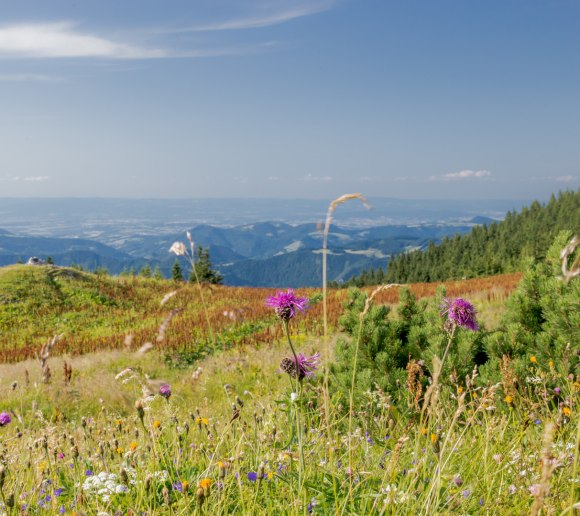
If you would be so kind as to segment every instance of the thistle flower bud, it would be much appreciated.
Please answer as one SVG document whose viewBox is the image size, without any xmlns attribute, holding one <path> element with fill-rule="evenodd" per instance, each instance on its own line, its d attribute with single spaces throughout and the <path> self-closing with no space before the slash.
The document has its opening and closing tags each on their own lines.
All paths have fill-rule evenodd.
<svg viewBox="0 0 580 516">
<path fill-rule="evenodd" d="M 434 452 L 437 454 L 439 454 L 440 448 L 439 436 L 437 434 L 433 433 L 432 435 L 431 433 L 431 439 L 433 447 Z"/>
<path fill-rule="evenodd" d="M 171 501 L 168 488 L 166 487 L 168 486 L 164 486 L 162 490 L 162 495 L 165 502 L 168 506 L 171 505 Z"/>
<path fill-rule="evenodd" d="M 205 493 L 203 488 L 202 487 L 198 487 L 196 491 L 196 496 L 198 500 L 200 507 L 200 509 L 203 504 L 205 499 Z"/>
<path fill-rule="evenodd" d="M 135 403 L 135 408 L 137 412 L 137 414 L 142 424 L 143 424 L 144 420 L 144 408 L 142 400 L 137 400 Z"/>
</svg>

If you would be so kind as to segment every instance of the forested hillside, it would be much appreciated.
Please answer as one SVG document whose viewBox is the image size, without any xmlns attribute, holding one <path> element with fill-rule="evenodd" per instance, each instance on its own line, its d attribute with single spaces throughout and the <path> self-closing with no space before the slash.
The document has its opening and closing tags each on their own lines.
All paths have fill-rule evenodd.
<svg viewBox="0 0 580 516">
<path fill-rule="evenodd" d="M 536 201 L 518 213 L 509 211 L 504 220 L 488 225 L 474 227 L 468 234 L 447 237 L 438 245 L 431 243 L 426 250 L 403 253 L 393 258 L 388 265 L 384 281 L 397 283 L 435 281 L 450 279 L 467 278 L 511 272 L 521 270 L 525 260 L 530 258 L 536 260 L 543 259 L 559 230 L 570 230 L 576 232 L 580 231 L 580 190 L 561 192 L 557 197 L 553 195 L 547 204 L 542 204 Z"/>
</svg>

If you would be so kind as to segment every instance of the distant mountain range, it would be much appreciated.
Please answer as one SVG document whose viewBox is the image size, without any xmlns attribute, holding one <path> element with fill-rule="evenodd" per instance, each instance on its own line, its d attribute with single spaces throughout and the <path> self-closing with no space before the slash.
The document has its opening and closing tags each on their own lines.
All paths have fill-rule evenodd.
<svg viewBox="0 0 580 516">
<path fill-rule="evenodd" d="M 103 267 L 113 274 L 133 270 L 138 272 L 144 266 L 157 267 L 168 278 L 176 258 L 167 252 L 174 240 L 184 241 L 187 228 L 191 231 L 195 244 L 208 248 L 213 266 L 220 271 L 226 284 L 245 286 L 310 286 L 320 284 L 322 237 L 317 222 L 324 221 L 328 205 L 327 200 L 283 199 L 200 199 L 0 198 L 0 265 L 24 261 L 33 255 L 46 260 L 49 255 L 56 264 L 66 265 L 77 264 L 88 270 Z M 329 239 L 330 252 L 328 259 L 329 280 L 344 281 L 370 267 L 385 267 L 391 255 L 405 250 L 424 249 L 430 241 L 438 242 L 446 236 L 467 232 L 471 227 L 503 218 L 507 211 L 521 207 L 525 202 L 509 200 L 414 200 L 370 197 L 371 211 L 357 200 L 341 205 L 336 212 Z M 187 270 L 188 264 L 182 260 L 183 269 Z"/>
<path fill-rule="evenodd" d="M 208 247 L 213 266 L 220 271 L 226 284 L 245 286 L 295 287 L 314 286 L 320 284 L 322 261 L 322 234 L 315 223 L 293 225 L 280 222 L 261 222 L 231 227 L 218 227 L 205 224 L 194 226 L 190 230 L 194 243 Z M 176 258 L 167 251 L 175 240 L 185 241 L 185 233 L 132 235 L 108 234 L 105 243 L 92 239 L 47 237 L 24 235 L 0 229 L 0 266 L 23 261 L 34 255 L 45 260 L 49 255 L 55 264 L 66 265 L 77 264 L 90 271 L 103 266 L 114 275 L 132 269 L 138 272 L 142 266 L 158 267 L 167 278 Z M 423 249 L 431 241 L 437 242 L 449 235 L 468 232 L 474 225 L 492 221 L 492 219 L 480 216 L 463 224 L 394 225 L 371 227 L 349 227 L 333 226 L 329 235 L 328 280 L 344 281 L 370 267 L 385 267 L 391 255 L 408 249 Z M 182 266 L 187 271 L 187 263 L 182 259 Z"/>
</svg>

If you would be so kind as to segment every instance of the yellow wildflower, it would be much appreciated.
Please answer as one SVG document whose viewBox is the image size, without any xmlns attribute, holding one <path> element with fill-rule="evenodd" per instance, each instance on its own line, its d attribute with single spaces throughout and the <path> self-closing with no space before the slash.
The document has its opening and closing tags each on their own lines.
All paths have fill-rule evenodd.
<svg viewBox="0 0 580 516">
<path fill-rule="evenodd" d="M 530 358 L 530 362 L 534 363 L 535 365 L 537 362 L 537 358 L 535 356 L 531 356 Z"/>
<path fill-rule="evenodd" d="M 563 414 L 567 417 L 570 417 L 571 413 L 571 409 L 569 407 L 565 406 L 562 409 Z"/>
<path fill-rule="evenodd" d="M 117 447 L 117 450 L 116 450 L 118 454 L 122 454 L 123 452 L 123 448 L 121 447 Z"/>
<path fill-rule="evenodd" d="M 427 433 L 427 428 L 424 428 L 424 426 L 421 430 L 421 434 L 424 435 L 428 434 Z"/>
<path fill-rule="evenodd" d="M 457 388 L 457 392 L 459 395 L 463 393 L 463 388 L 464 387 L 460 386 Z"/>
<path fill-rule="evenodd" d="M 154 428 L 159 428 L 161 426 L 161 422 L 158 420 L 154 420 L 153 424 Z"/>
<path fill-rule="evenodd" d="M 199 481 L 199 487 L 200 487 L 205 490 L 206 489 L 207 489 L 211 486 L 212 480 L 209 478 L 203 478 L 203 479 Z"/>
<path fill-rule="evenodd" d="M 209 422 L 209 421 L 207 418 L 203 417 L 199 417 L 196 419 L 196 423 L 199 425 L 203 425 L 208 426 Z"/>
<path fill-rule="evenodd" d="M 131 451 L 135 451 L 137 449 L 138 445 L 135 441 L 133 441 L 130 443 L 130 447 Z"/>
<path fill-rule="evenodd" d="M 512 404 L 513 402 L 513 397 L 509 395 L 507 395 L 506 397 L 505 395 L 504 401 L 508 404 Z"/>
<path fill-rule="evenodd" d="M 554 368 L 554 363 L 551 359 L 549 362 L 549 366 L 551 370 L 552 369 Z"/>
<path fill-rule="evenodd" d="M 182 490 L 184 493 L 187 492 L 189 485 L 188 481 L 186 480 L 184 480 L 181 482 Z"/>
<path fill-rule="evenodd" d="M 430 437 L 431 437 L 431 440 L 433 444 L 436 444 L 438 440 L 438 438 L 437 434 L 433 433 L 432 433 Z"/>
</svg>

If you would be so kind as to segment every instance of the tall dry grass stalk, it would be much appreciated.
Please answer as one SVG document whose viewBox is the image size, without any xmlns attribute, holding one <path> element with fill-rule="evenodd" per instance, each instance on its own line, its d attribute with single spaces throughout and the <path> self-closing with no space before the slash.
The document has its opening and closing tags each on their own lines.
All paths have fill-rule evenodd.
<svg viewBox="0 0 580 516">
<path fill-rule="evenodd" d="M 354 401 L 354 394 L 358 357 L 362 335 L 362 330 L 365 317 L 369 311 L 376 295 L 393 287 L 402 286 L 398 284 L 386 284 L 375 288 L 365 302 L 365 305 L 363 310 L 359 316 L 359 327 L 358 329 L 353 362 L 353 368 L 349 398 L 349 422 L 348 426 L 349 448 L 349 466 L 352 471 L 353 465 L 353 455 L 351 434 L 352 434 L 353 409 Z"/>
<path fill-rule="evenodd" d="M 351 194 L 345 194 L 333 200 L 329 205 L 326 217 L 323 233 L 322 260 L 322 279 L 323 301 L 323 338 L 325 345 L 326 358 L 330 357 L 330 345 L 328 337 L 328 324 L 327 291 L 327 262 L 328 240 L 329 232 L 335 210 L 340 205 L 351 200 L 360 200 L 367 209 L 371 209 L 371 205 L 368 202 L 365 196 L 360 193 L 355 193 Z M 324 408 L 328 434 L 330 439 L 330 404 L 328 382 L 329 368 L 326 366 L 324 374 Z"/>
<path fill-rule="evenodd" d="M 45 343 L 42 347 L 38 356 L 41 366 L 43 383 L 49 383 L 51 378 L 51 372 L 47 362 L 50 355 L 52 349 L 62 338 L 65 334 L 60 334 L 54 336 Z"/>
<path fill-rule="evenodd" d="M 562 263 L 562 273 L 565 281 L 568 282 L 572 278 L 576 276 L 580 275 L 580 255 L 577 255 L 570 269 L 568 267 L 568 259 L 574 252 L 577 246 L 580 245 L 580 237 L 574 236 L 570 242 L 561 252 L 560 256 Z"/>
<path fill-rule="evenodd" d="M 535 516 L 539 515 L 544 504 L 544 498 L 548 495 L 550 486 L 550 479 L 556 467 L 556 462 L 551 452 L 551 448 L 553 440 L 554 430 L 554 424 L 551 422 L 546 424 L 542 452 L 542 470 L 540 482 L 536 487 L 534 494 L 534 502 L 531 508 L 530 513 L 531 516 Z"/>
<path fill-rule="evenodd" d="M 195 277 L 206 320 L 208 327 L 208 329 L 213 346 L 215 351 L 217 346 L 217 342 L 215 336 L 212 325 L 210 321 L 208 309 L 207 304 L 204 297 L 202 285 L 195 266 L 195 248 L 193 240 L 191 235 L 189 231 L 187 231 L 186 234 L 187 239 L 190 245 L 190 263 L 192 271 Z"/>
<path fill-rule="evenodd" d="M 329 232 L 333 217 L 334 212 L 338 206 L 348 201 L 357 199 L 360 200 L 367 209 L 371 209 L 371 206 L 363 195 L 359 193 L 355 193 L 353 194 L 345 194 L 333 200 L 329 205 L 327 213 L 323 235 L 323 241 L 322 254 L 323 258 L 322 271 L 323 304 L 324 338 L 327 339 L 327 261 L 328 239 Z"/>
<path fill-rule="evenodd" d="M 217 348 L 217 343 L 213 327 L 210 321 L 208 309 L 205 299 L 201 282 L 195 266 L 195 246 L 191 234 L 188 230 L 186 233 L 186 237 L 189 243 L 189 254 L 186 247 L 183 243 L 178 241 L 173 243 L 169 251 L 177 256 L 183 256 L 190 264 L 192 274 L 194 275 L 198 289 L 207 325 L 208 330 L 214 350 Z M 166 295 L 161 302 L 161 305 L 165 304 L 178 291 L 174 291 Z"/>
</svg>

